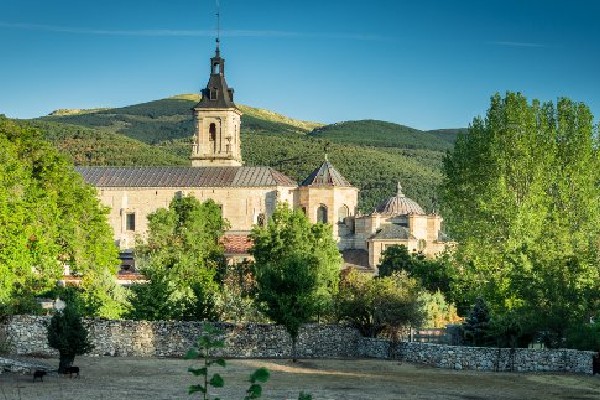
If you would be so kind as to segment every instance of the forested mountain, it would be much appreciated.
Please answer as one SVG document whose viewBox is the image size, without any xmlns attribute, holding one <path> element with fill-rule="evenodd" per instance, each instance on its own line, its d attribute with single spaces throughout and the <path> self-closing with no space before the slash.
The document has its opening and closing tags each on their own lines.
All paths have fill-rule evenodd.
<svg viewBox="0 0 600 400">
<path fill-rule="evenodd" d="M 269 165 L 300 181 L 322 162 L 325 153 L 342 174 L 361 190 L 359 205 L 363 211 L 369 212 L 380 202 L 395 193 L 397 181 L 401 181 L 406 193 L 430 211 L 435 208 L 436 189 L 441 181 L 441 163 L 445 152 L 451 148 L 459 130 L 422 131 L 393 123 L 371 120 L 342 122 L 330 125 L 297 120 L 270 111 L 239 105 L 243 113 L 241 134 L 243 158 L 247 165 Z M 60 110 L 32 121 L 38 127 L 79 165 L 173 165 L 188 164 L 193 128 L 191 109 L 199 99 L 197 95 L 180 95 L 169 98 L 121 108 L 88 110 Z"/>
<path fill-rule="evenodd" d="M 407 149 L 423 149 L 439 151 L 445 151 L 451 148 L 456 138 L 457 130 L 422 131 L 402 125 L 376 120 L 360 120 L 356 121 L 346 121 L 325 126 L 314 129 L 309 135 L 340 143 L 349 143 L 368 146 L 385 147 L 399 147 Z"/>
</svg>

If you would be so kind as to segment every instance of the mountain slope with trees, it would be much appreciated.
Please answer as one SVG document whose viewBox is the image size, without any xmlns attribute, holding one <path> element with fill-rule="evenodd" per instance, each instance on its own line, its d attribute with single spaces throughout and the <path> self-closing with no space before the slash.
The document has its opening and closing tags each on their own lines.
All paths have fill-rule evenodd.
<svg viewBox="0 0 600 400">
<path fill-rule="evenodd" d="M 402 182 L 406 193 L 430 211 L 436 208 L 436 189 L 441 181 L 441 167 L 444 154 L 450 149 L 459 130 L 422 131 L 404 126 L 381 121 L 350 121 L 329 125 L 293 119 L 270 111 L 239 105 L 243 113 L 241 134 L 243 158 L 247 165 L 266 165 L 278 169 L 300 182 L 322 162 L 325 152 L 344 176 L 361 189 L 359 207 L 366 212 L 371 211 L 377 204 L 395 193 L 397 180 Z M 114 109 L 74 110 L 59 110 L 33 121 L 65 152 L 69 153 L 77 165 L 177 165 L 188 164 L 193 130 L 192 108 L 199 99 L 198 95 L 178 95 L 170 98 Z"/>
</svg>

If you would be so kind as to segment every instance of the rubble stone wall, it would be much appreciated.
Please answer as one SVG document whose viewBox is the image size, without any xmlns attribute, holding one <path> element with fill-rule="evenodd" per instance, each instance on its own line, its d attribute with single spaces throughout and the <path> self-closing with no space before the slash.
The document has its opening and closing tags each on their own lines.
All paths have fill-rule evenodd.
<svg viewBox="0 0 600 400">
<path fill-rule="evenodd" d="M 381 339 L 363 338 L 356 329 L 348 326 L 334 325 L 307 324 L 300 329 L 298 344 L 298 357 L 303 358 L 357 358 L 400 359 L 407 362 L 429 365 L 440 368 L 509 372 L 564 372 L 592 374 L 594 353 L 565 349 L 507 349 L 467 347 L 415 342 L 402 342 L 394 343 Z M 171 321 L 164 322 L 128 321 L 112 321 L 93 319 L 85 321 L 95 348 L 88 355 L 95 356 L 179 357 L 185 354 L 202 332 L 203 323 Z M 285 358 L 291 356 L 291 339 L 283 328 L 268 324 L 244 324 L 214 323 L 223 333 L 225 347 L 214 354 L 235 358 Z M 46 331 L 50 317 L 15 316 L 8 319 L 2 328 L 8 338 L 12 354 L 57 356 L 57 352 L 47 346 Z"/>
</svg>

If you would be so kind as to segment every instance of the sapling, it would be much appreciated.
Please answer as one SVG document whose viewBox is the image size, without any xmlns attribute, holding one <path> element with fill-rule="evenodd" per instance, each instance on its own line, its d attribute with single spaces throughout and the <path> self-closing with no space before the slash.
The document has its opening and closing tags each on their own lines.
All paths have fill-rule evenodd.
<svg viewBox="0 0 600 400">
<path fill-rule="evenodd" d="M 226 362 L 224 358 L 220 357 L 213 357 L 212 354 L 215 349 L 224 348 L 225 344 L 221 336 L 222 332 L 216 328 L 209 324 L 204 324 L 202 334 L 198 339 L 197 346 L 189 350 L 184 358 L 189 359 L 201 359 L 203 363 L 203 367 L 197 368 L 189 367 L 188 371 L 194 375 L 200 377 L 201 381 L 199 384 L 190 385 L 188 389 L 188 394 L 193 394 L 199 392 L 202 400 L 222 400 L 217 397 L 211 399 L 209 392 L 209 387 L 218 388 L 223 388 L 225 384 L 224 378 L 218 373 L 214 373 L 210 375 L 209 368 L 212 366 L 226 367 Z M 261 398 L 262 394 L 262 383 L 266 383 L 270 376 L 268 369 L 264 368 L 258 368 L 250 375 L 249 380 L 250 386 L 247 390 L 243 400 L 253 400 Z M 312 395 L 301 392 L 297 400 L 312 400 Z"/>
</svg>

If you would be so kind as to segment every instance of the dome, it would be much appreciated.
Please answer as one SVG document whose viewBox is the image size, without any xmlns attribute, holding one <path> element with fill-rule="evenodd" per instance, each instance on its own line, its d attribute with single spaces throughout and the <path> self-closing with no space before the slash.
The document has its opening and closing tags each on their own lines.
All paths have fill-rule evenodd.
<svg viewBox="0 0 600 400">
<path fill-rule="evenodd" d="M 421 207 L 418 203 L 411 199 L 405 196 L 402 190 L 400 183 L 398 183 L 398 191 L 396 196 L 390 198 L 382 203 L 376 208 L 376 212 L 381 214 L 388 215 L 392 215 L 419 214 L 425 214 L 424 210 Z"/>
</svg>

